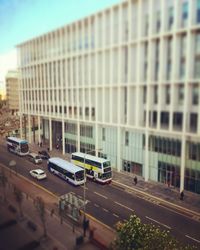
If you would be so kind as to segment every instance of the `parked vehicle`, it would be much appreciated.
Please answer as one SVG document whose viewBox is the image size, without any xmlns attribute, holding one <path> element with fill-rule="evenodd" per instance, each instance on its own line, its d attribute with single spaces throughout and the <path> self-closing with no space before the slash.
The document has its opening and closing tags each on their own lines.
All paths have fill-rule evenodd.
<svg viewBox="0 0 200 250">
<path fill-rule="evenodd" d="M 42 151 L 38 151 L 38 154 L 42 159 L 47 160 L 51 157 L 50 156 L 47 151 L 43 150 Z"/>
<path fill-rule="evenodd" d="M 42 163 L 42 158 L 38 155 L 35 153 L 31 153 L 27 156 L 28 158 L 28 160 L 36 164 L 38 164 Z"/>
<path fill-rule="evenodd" d="M 46 173 L 41 169 L 35 169 L 33 170 L 32 170 L 29 172 L 31 176 L 39 180 L 41 180 L 47 178 Z"/>
</svg>

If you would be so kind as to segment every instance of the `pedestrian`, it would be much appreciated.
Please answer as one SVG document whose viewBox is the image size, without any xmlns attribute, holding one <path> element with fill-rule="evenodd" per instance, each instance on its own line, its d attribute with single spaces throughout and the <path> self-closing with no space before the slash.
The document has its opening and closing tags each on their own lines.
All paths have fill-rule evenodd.
<svg viewBox="0 0 200 250">
<path fill-rule="evenodd" d="M 134 184 L 137 185 L 137 176 L 135 176 L 134 179 Z"/>
<path fill-rule="evenodd" d="M 51 212 L 51 217 L 52 217 L 54 213 L 54 209 L 52 209 Z"/>
<path fill-rule="evenodd" d="M 42 147 L 42 142 L 40 142 L 40 147 Z"/>
<path fill-rule="evenodd" d="M 181 190 L 180 196 L 180 200 L 183 200 L 184 196 L 184 192 L 182 191 Z"/>
<path fill-rule="evenodd" d="M 50 150 L 48 146 L 47 150 L 49 153 Z"/>
</svg>

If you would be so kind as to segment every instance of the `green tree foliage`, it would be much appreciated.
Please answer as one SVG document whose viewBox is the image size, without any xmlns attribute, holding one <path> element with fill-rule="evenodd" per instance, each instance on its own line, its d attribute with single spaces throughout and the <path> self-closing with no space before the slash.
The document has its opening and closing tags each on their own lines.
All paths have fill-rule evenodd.
<svg viewBox="0 0 200 250">
<path fill-rule="evenodd" d="M 116 231 L 117 235 L 115 241 L 111 244 L 111 249 L 118 250 L 136 250 L 134 249 L 147 250 L 188 250 L 197 249 L 192 246 L 184 246 L 174 238 L 170 235 L 169 231 L 161 230 L 157 227 L 152 224 L 143 224 L 140 219 L 135 215 L 131 215 L 128 221 L 118 222 L 116 226 Z"/>
<path fill-rule="evenodd" d="M 19 208 L 20 216 L 23 217 L 22 205 L 23 199 L 23 194 L 21 190 L 15 186 L 14 189 L 14 194 L 16 201 L 18 204 Z"/>
<path fill-rule="evenodd" d="M 40 197 L 36 197 L 35 204 L 35 206 L 39 214 L 43 227 L 44 232 L 43 236 L 45 237 L 47 236 L 46 225 L 46 215 L 45 204 L 42 198 Z"/>
</svg>

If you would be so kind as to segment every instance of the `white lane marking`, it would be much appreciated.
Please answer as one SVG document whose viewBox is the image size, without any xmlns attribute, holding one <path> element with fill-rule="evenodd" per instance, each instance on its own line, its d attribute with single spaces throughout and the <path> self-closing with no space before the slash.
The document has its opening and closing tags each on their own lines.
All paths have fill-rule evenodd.
<svg viewBox="0 0 200 250">
<path fill-rule="evenodd" d="M 108 212 L 108 210 L 104 208 L 101 208 L 106 212 Z"/>
<path fill-rule="evenodd" d="M 113 213 L 113 217 L 114 216 L 118 218 L 120 217 L 118 215 Z"/>
<path fill-rule="evenodd" d="M 97 204 L 94 204 L 94 206 L 99 207 L 101 207 Z"/>
<path fill-rule="evenodd" d="M 171 229 L 172 228 L 162 223 L 147 216 L 145 216 L 146 218 L 161 225 L 167 228 L 167 229 Z"/>
<path fill-rule="evenodd" d="M 115 201 L 115 203 L 131 211 L 135 211 L 134 210 L 122 204 Z"/>
<path fill-rule="evenodd" d="M 188 238 L 189 238 L 198 243 L 200 243 L 200 240 L 198 240 L 188 235 L 184 235 Z"/>
<path fill-rule="evenodd" d="M 93 192 L 96 194 L 106 199 L 107 199 L 109 198 L 97 192 Z"/>
</svg>

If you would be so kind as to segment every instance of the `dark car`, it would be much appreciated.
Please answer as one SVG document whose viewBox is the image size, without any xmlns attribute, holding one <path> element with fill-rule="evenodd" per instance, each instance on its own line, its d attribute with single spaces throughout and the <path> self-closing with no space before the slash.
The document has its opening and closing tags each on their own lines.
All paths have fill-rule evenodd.
<svg viewBox="0 0 200 250">
<path fill-rule="evenodd" d="M 50 156 L 47 151 L 43 150 L 42 151 L 38 151 L 38 155 L 43 159 L 47 160 L 51 157 Z"/>
</svg>

